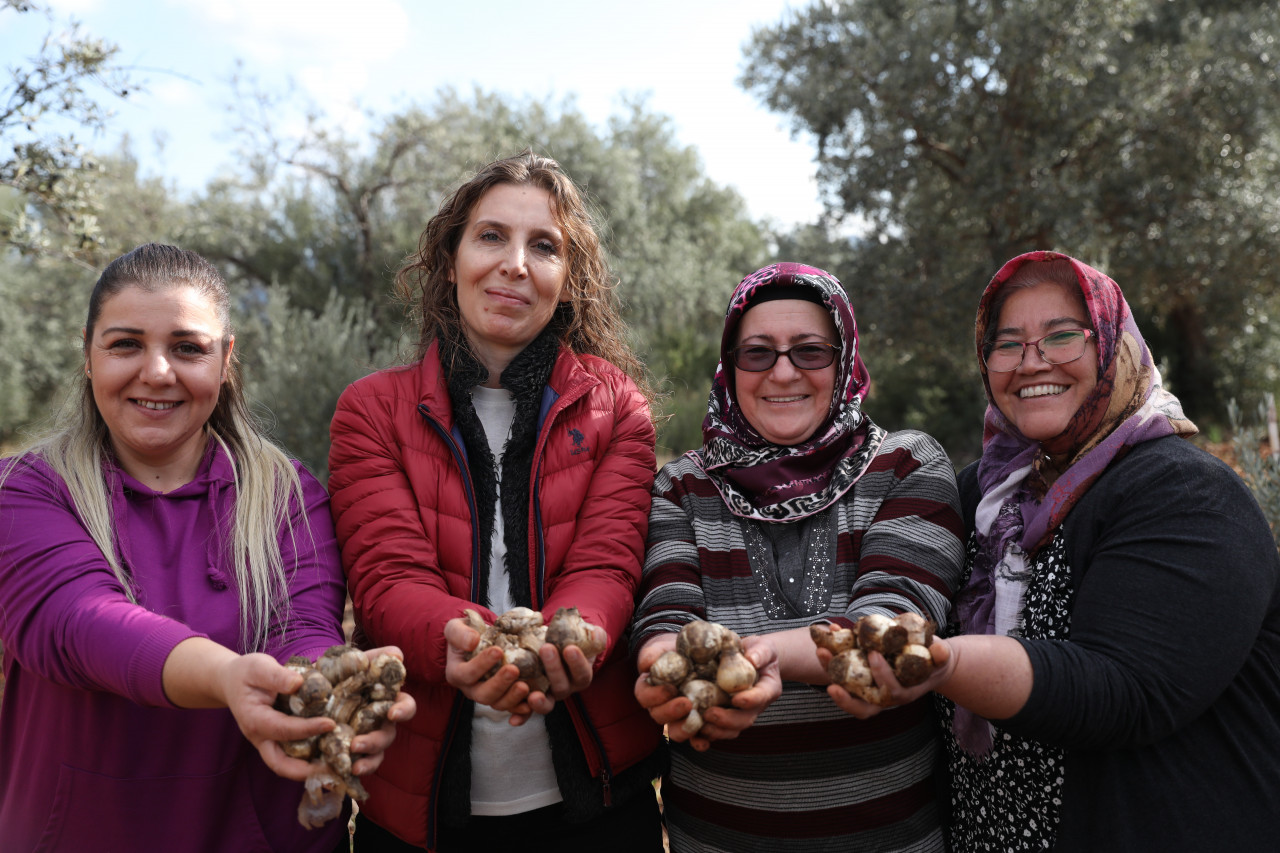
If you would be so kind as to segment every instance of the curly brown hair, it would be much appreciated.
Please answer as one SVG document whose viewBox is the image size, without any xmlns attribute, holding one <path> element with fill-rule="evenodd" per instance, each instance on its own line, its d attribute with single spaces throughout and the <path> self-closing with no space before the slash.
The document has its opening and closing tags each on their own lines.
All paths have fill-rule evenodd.
<svg viewBox="0 0 1280 853">
<path fill-rule="evenodd" d="M 564 234 L 567 269 L 565 287 L 570 297 L 561 342 L 573 352 L 598 356 L 628 374 L 652 404 L 656 396 L 644 366 L 629 346 L 615 291 L 616 282 L 603 251 L 595 223 L 581 192 L 556 161 L 527 149 L 517 155 L 490 162 L 443 200 L 436 214 L 428 222 L 420 238 L 418 250 L 407 258 L 395 278 L 397 296 L 404 302 L 420 332 L 414 357 L 421 359 L 436 339 L 473 351 L 463 330 L 455 284 L 448 279 L 459 244 L 473 210 L 488 190 L 498 185 L 530 185 L 544 190 L 551 196 L 553 217 Z"/>
</svg>

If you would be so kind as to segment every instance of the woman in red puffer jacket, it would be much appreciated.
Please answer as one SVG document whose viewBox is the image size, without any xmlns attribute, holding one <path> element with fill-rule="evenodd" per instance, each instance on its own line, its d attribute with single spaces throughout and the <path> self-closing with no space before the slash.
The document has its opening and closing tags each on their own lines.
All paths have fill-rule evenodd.
<svg viewBox="0 0 1280 853">
<path fill-rule="evenodd" d="M 607 845 L 615 851 L 661 851 L 660 819 L 651 782 L 662 770 L 662 733 L 633 698 L 634 672 L 623 641 L 640 576 L 654 468 L 654 433 L 642 367 L 626 345 L 599 242 L 580 195 L 554 161 L 526 153 L 490 164 L 445 200 L 422 234 L 420 249 L 396 277 L 402 296 L 416 307 L 421 331 L 416 364 L 373 374 L 347 388 L 333 418 L 329 489 L 359 629 L 373 642 L 402 647 L 419 715 L 401 729 L 377 776 L 365 780 L 371 795 L 357 819 L 356 850 L 486 850 L 509 835 L 559 840 L 569 850 Z M 488 621 L 517 605 L 552 614 L 559 607 L 577 607 L 606 644 L 592 659 L 571 645 L 561 658 L 549 644 L 540 651 L 552 686 L 532 692 L 511 664 L 480 680 L 501 658 L 495 649 L 465 660 L 479 637 L 460 617 L 470 607 Z"/>
</svg>

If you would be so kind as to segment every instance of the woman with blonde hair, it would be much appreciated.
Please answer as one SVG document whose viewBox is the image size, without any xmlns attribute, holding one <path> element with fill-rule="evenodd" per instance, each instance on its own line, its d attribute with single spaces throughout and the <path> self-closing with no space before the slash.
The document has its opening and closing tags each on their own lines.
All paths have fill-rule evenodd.
<svg viewBox="0 0 1280 853">
<path fill-rule="evenodd" d="M 65 403 L 50 434 L 1 464 L 0 490 L 0 635 L 5 651 L 5 690 L 0 715 L 0 835 L 8 849 L 271 850 L 329 851 L 341 837 L 342 820 L 310 833 L 296 819 L 308 763 L 286 757 L 278 743 L 328 731 L 333 721 L 287 717 L 271 707 L 277 695 L 296 690 L 302 678 L 281 664 L 293 654 L 314 657 L 341 641 L 342 579 L 324 488 L 262 435 L 249 416 L 234 360 L 227 287 L 214 266 L 193 252 L 147 243 L 108 264 L 92 290 L 84 333 L 84 366 L 79 395 Z M 356 773 L 372 771 L 395 733 L 391 727 L 355 738 Z M 413 714 L 412 699 L 402 695 L 390 717 L 402 720 Z"/>
<path fill-rule="evenodd" d="M 420 334 L 416 362 L 364 378 L 343 392 L 332 426 L 331 481 L 337 530 L 359 627 L 375 642 L 395 643 L 405 650 L 407 686 L 425 712 L 399 738 L 379 773 L 366 782 L 373 797 L 357 819 L 357 850 L 491 851 L 506 837 L 563 850 L 662 851 L 660 820 L 651 783 L 661 770 L 661 731 L 633 699 L 625 639 L 640 574 L 654 466 L 654 435 L 642 368 L 627 346 L 607 264 L 581 194 L 555 161 L 527 152 L 488 164 L 444 200 L 397 279 L 402 296 L 414 305 Z M 467 659 L 480 637 L 461 617 L 470 608 L 488 622 L 519 605 L 551 615 L 560 607 L 577 607 L 604 647 L 591 658 L 571 644 L 562 659 L 550 643 L 539 649 L 551 686 L 533 692 L 495 647 Z"/>
</svg>

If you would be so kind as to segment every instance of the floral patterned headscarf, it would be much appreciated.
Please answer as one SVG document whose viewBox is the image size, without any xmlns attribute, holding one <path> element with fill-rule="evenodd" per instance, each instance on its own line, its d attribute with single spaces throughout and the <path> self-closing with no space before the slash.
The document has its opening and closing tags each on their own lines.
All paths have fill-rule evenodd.
<svg viewBox="0 0 1280 853">
<path fill-rule="evenodd" d="M 1008 261 L 993 278 L 979 302 L 976 327 L 977 353 L 988 400 L 978 478 L 982 497 L 975 516 L 977 551 L 970 579 L 956 600 L 956 611 L 964 634 L 1006 634 L 1016 622 L 1025 593 L 1025 561 L 1051 539 L 1074 505 L 1107 468 L 1139 443 L 1169 435 L 1193 436 L 1197 428 L 1183 414 L 1179 400 L 1162 387 L 1160 375 L 1118 285 L 1107 276 L 1079 261 L 1059 253 L 1039 251 L 1025 254 Z M 1067 260 L 1075 272 L 1098 347 L 1097 383 L 1061 434 L 1042 444 L 1024 437 L 995 405 L 982 353 L 989 324 L 1000 320 L 990 315 L 993 302 L 1006 283 L 1025 264 Z M 959 744 L 975 755 L 985 754 L 991 744 L 989 724 L 958 706 L 954 725 Z M 1051 485 L 1043 470 L 1049 463 L 1045 446 L 1066 463 Z"/>
<path fill-rule="evenodd" d="M 822 270 L 795 263 L 778 263 L 766 267 L 744 278 L 733 293 L 726 313 L 720 356 L 703 425 L 704 446 L 687 454 L 707 473 L 732 513 L 741 517 L 774 522 L 790 522 L 821 512 L 843 496 L 866 470 L 886 434 L 860 411 L 871 378 L 859 355 L 857 329 L 851 305 L 837 278 Z M 742 318 L 766 290 L 778 287 L 797 287 L 812 290 L 812 300 L 830 312 L 842 345 L 834 394 L 827 417 L 810 438 L 798 445 L 784 446 L 768 442 L 748 423 L 735 397 L 731 354 Z"/>
</svg>

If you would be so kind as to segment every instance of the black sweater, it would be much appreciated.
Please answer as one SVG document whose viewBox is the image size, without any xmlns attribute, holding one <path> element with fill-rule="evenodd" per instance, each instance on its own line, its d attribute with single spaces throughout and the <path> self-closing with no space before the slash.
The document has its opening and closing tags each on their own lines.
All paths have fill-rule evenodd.
<svg viewBox="0 0 1280 853">
<path fill-rule="evenodd" d="M 1251 492 L 1230 468 L 1183 439 L 1172 437 L 1142 443 L 1102 474 L 1061 525 L 1074 581 L 1070 641 L 1023 640 L 1035 674 L 1030 698 L 1020 713 L 996 726 L 1067 750 L 1058 851 L 1235 851 L 1280 849 L 1280 566 L 1275 540 Z M 966 521 L 971 531 L 978 495 L 975 463 L 961 472 L 959 483 Z"/>
</svg>

